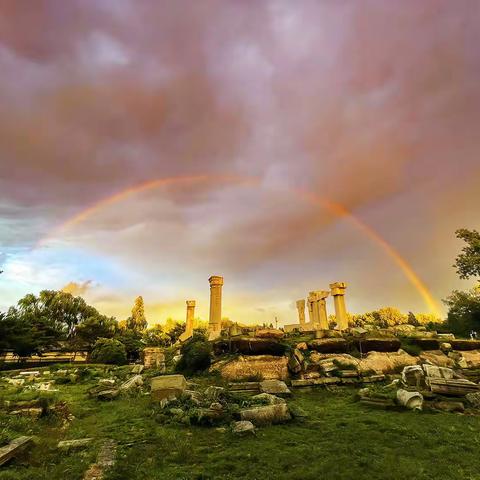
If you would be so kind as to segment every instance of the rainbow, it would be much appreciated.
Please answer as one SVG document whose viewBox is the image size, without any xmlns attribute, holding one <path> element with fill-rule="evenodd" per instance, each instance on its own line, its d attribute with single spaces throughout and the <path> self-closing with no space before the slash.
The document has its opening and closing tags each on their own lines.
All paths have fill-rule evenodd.
<svg viewBox="0 0 480 480">
<path fill-rule="evenodd" d="M 205 183 L 232 183 L 242 185 L 261 187 L 260 179 L 253 177 L 245 177 L 229 175 L 198 175 L 194 176 L 170 177 L 147 181 L 127 188 L 103 199 L 83 210 L 52 230 L 49 234 L 38 242 L 37 247 L 41 247 L 47 244 L 49 240 L 56 237 L 66 230 L 83 222 L 106 207 L 122 201 L 135 194 L 162 187 L 173 186 L 186 186 Z M 430 312 L 440 318 L 440 310 L 435 300 L 427 287 L 415 272 L 406 259 L 379 234 L 373 229 L 340 204 L 329 200 L 309 191 L 296 188 L 286 189 L 304 201 L 327 210 L 338 217 L 344 218 L 380 248 L 399 268 L 421 296 Z"/>
</svg>

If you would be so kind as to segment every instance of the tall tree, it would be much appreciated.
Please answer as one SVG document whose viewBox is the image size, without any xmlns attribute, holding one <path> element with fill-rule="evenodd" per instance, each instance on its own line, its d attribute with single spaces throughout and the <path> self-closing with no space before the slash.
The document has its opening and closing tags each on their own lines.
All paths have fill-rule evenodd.
<svg viewBox="0 0 480 480">
<path fill-rule="evenodd" d="M 98 337 L 110 337 L 114 334 L 116 323 L 114 319 L 102 315 L 93 307 L 88 305 L 83 298 L 59 291 L 44 290 L 37 296 L 29 293 L 24 297 L 0 319 L 0 348 L 12 350 L 19 356 L 26 356 L 36 353 L 40 354 L 46 351 L 59 346 L 75 350 L 91 348 Z"/>
<path fill-rule="evenodd" d="M 455 333 L 464 335 L 468 335 L 470 331 L 480 329 L 480 284 L 469 291 L 464 292 L 455 290 L 444 302 L 449 308 L 447 320 L 448 327 Z M 480 277 L 480 234 L 477 230 L 459 229 L 456 233 L 457 238 L 464 240 L 466 244 L 462 249 L 461 253 L 457 256 L 454 267 L 456 267 L 458 275 L 462 279 L 468 279 L 471 277 Z"/>
<path fill-rule="evenodd" d="M 145 315 L 143 296 L 138 296 L 135 301 L 132 311 L 131 315 L 127 321 L 127 325 L 129 329 L 137 331 L 142 331 L 146 329 L 148 325 Z"/>
<path fill-rule="evenodd" d="M 466 243 L 461 252 L 457 257 L 454 265 L 461 279 L 468 279 L 475 276 L 480 277 L 480 234 L 477 230 L 459 229 L 456 233 L 457 238 L 464 240 Z"/>
</svg>

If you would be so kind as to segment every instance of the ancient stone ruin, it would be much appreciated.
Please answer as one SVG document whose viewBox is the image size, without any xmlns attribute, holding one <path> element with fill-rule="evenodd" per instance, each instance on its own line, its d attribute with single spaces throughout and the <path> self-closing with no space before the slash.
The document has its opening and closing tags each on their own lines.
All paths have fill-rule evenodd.
<svg viewBox="0 0 480 480">
<path fill-rule="evenodd" d="M 186 303 L 187 307 L 186 320 L 186 329 L 179 338 L 180 341 L 183 342 L 191 338 L 193 334 L 194 324 L 195 309 L 196 303 L 194 300 L 187 300 Z"/>
<path fill-rule="evenodd" d="M 326 305 L 326 299 L 331 294 L 334 300 L 335 315 L 337 324 L 336 329 L 342 331 L 348 329 L 348 320 L 345 302 L 345 292 L 347 284 L 343 282 L 330 283 L 330 290 L 324 290 L 310 291 L 306 302 L 304 298 L 296 301 L 299 323 L 284 325 L 284 332 L 291 332 L 296 330 L 303 331 L 329 330 L 328 315 Z M 305 306 L 308 305 L 309 321 L 308 324 L 305 319 Z"/>
<path fill-rule="evenodd" d="M 209 340 L 214 340 L 221 336 L 222 303 L 222 289 L 224 282 L 223 276 L 213 276 L 209 278 L 210 286 L 210 304 L 209 327 Z"/>
</svg>

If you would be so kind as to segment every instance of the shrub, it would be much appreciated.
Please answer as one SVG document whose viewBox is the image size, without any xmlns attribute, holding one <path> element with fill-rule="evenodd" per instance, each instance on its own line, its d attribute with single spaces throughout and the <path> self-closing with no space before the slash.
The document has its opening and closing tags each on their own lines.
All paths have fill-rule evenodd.
<svg viewBox="0 0 480 480">
<path fill-rule="evenodd" d="M 184 373 L 189 374 L 197 373 L 205 370 L 209 368 L 211 364 L 212 345 L 201 335 L 195 335 L 188 341 L 182 345 L 181 350 L 182 356 L 176 367 L 177 370 Z"/>
<path fill-rule="evenodd" d="M 125 346 L 120 341 L 113 339 L 100 338 L 96 342 L 91 354 L 91 360 L 95 363 L 122 365 L 127 363 L 127 356 Z"/>
</svg>

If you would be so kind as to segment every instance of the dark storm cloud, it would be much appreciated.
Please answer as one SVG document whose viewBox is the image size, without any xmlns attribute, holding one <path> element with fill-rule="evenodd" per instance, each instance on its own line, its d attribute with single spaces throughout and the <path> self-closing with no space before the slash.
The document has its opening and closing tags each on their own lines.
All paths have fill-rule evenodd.
<svg viewBox="0 0 480 480">
<path fill-rule="evenodd" d="M 442 272 L 428 254 L 431 242 L 452 236 L 460 210 L 462 223 L 476 221 L 470 206 L 480 202 L 477 130 L 480 122 L 480 61 L 478 56 L 480 4 L 473 0 L 381 1 L 253 1 L 41 0 L 34 2 L 6 0 L 0 3 L 0 195 L 2 210 L 2 245 L 31 244 L 63 220 L 113 193 L 143 181 L 169 176 L 230 173 L 258 177 L 263 193 L 247 190 L 241 195 L 213 182 L 186 188 L 170 188 L 131 199 L 102 213 L 68 235 L 99 250 L 108 243 L 110 251 L 150 273 L 159 266 L 151 261 L 160 250 L 164 253 L 162 268 L 188 261 L 193 270 L 221 269 L 232 274 L 262 268 L 272 260 L 284 261 L 301 276 L 302 262 L 309 262 L 308 276 L 315 276 L 313 262 L 322 259 L 330 271 L 345 258 L 362 266 L 379 259 L 364 247 L 365 239 L 358 231 L 340 229 L 335 215 L 299 200 L 292 194 L 278 195 L 278 188 L 299 186 L 343 204 L 374 227 L 424 273 L 424 277 L 443 295 Z M 344 269 L 351 281 L 366 285 L 361 273 Z"/>
</svg>

